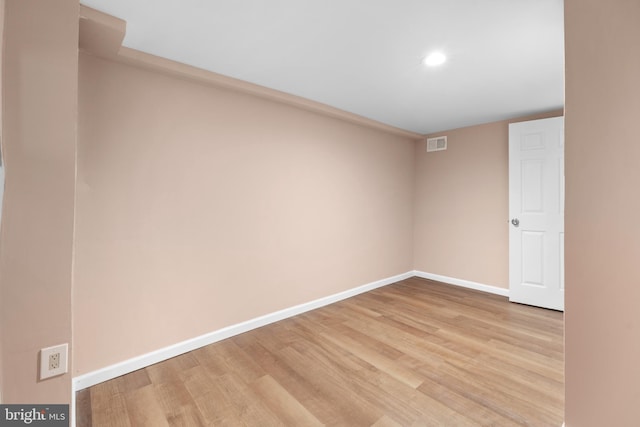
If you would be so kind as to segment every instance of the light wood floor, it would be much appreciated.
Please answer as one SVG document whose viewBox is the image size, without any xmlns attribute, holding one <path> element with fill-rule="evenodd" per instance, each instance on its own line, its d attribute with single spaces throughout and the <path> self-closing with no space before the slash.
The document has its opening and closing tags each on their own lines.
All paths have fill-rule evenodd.
<svg viewBox="0 0 640 427">
<path fill-rule="evenodd" d="M 563 421 L 563 313 L 508 303 L 506 298 L 413 278 L 234 337 L 81 391 L 77 395 L 77 426 L 277 426 L 373 426 L 560 426 Z"/>
</svg>

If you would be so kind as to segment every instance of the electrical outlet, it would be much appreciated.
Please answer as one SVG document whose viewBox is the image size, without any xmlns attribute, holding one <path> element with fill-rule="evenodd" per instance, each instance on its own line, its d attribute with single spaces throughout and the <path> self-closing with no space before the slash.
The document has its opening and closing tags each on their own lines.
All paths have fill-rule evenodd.
<svg viewBox="0 0 640 427">
<path fill-rule="evenodd" d="M 67 372 L 68 344 L 66 343 L 61 345 L 41 349 L 40 354 L 40 380 L 63 374 Z"/>
<path fill-rule="evenodd" d="M 59 369 L 60 365 L 60 353 L 56 352 L 57 353 L 50 354 L 49 357 L 49 370 Z"/>
</svg>

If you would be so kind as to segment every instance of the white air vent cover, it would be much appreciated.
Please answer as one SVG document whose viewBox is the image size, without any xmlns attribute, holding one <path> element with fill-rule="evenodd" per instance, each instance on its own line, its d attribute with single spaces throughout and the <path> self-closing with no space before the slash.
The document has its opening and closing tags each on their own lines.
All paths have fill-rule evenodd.
<svg viewBox="0 0 640 427">
<path fill-rule="evenodd" d="M 447 137 L 445 136 L 438 136 L 440 137 L 428 138 L 427 141 L 427 152 L 439 151 L 446 150 L 447 148 Z"/>
</svg>

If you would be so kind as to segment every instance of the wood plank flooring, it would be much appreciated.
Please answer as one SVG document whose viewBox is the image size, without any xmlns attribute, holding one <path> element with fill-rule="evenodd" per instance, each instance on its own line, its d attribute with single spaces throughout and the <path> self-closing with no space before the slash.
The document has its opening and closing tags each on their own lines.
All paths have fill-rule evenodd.
<svg viewBox="0 0 640 427">
<path fill-rule="evenodd" d="M 77 426 L 321 426 L 559 426 L 563 423 L 564 401 L 563 358 L 563 314 L 558 312 L 509 303 L 505 298 L 416 278 L 412 278 L 211 345 L 81 391 L 77 395 Z"/>
</svg>

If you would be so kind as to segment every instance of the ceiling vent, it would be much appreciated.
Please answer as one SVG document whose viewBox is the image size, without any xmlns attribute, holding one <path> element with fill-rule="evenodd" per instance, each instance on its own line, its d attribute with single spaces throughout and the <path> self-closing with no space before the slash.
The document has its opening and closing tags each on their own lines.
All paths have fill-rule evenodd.
<svg viewBox="0 0 640 427">
<path fill-rule="evenodd" d="M 440 137 L 428 138 L 427 141 L 427 152 L 442 151 L 447 149 L 447 136 L 438 136 Z"/>
</svg>

